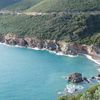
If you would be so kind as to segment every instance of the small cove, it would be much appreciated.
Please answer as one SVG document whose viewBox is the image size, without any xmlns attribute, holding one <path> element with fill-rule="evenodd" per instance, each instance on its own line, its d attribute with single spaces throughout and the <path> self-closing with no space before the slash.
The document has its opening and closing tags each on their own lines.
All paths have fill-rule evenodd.
<svg viewBox="0 0 100 100">
<path fill-rule="evenodd" d="M 56 55 L 47 51 L 35 50 L 24 48 L 9 47 L 4 45 L 0 45 L 0 72 L 1 70 L 0 77 L 0 100 L 43 100 L 55 100 L 57 96 L 57 92 L 63 90 L 66 84 L 66 82 L 63 77 L 66 75 L 68 75 L 71 73 L 75 72 L 79 72 L 88 77 L 94 76 L 100 72 L 96 69 L 100 68 L 99 65 L 96 64 L 88 59 L 84 56 L 73 57 L 61 56 Z"/>
</svg>

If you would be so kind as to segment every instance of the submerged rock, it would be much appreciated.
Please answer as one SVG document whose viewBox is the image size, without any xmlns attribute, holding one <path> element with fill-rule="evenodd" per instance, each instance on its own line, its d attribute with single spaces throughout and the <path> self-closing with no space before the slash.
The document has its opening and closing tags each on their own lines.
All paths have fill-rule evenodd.
<svg viewBox="0 0 100 100">
<path fill-rule="evenodd" d="M 92 79 L 97 79 L 94 77 L 94 76 L 90 78 Z"/>
<path fill-rule="evenodd" d="M 82 74 L 80 73 L 75 73 L 71 74 L 68 78 L 68 81 L 74 83 L 78 83 L 83 82 Z"/>
<path fill-rule="evenodd" d="M 82 77 L 84 78 L 82 79 L 88 83 L 90 83 L 88 79 L 86 77 Z"/>
<path fill-rule="evenodd" d="M 98 74 L 98 77 L 100 77 L 100 74 Z"/>
</svg>

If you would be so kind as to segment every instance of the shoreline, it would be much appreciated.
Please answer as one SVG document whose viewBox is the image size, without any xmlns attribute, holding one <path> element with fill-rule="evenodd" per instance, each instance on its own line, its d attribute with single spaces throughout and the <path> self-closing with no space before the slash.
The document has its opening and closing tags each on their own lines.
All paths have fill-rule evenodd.
<svg viewBox="0 0 100 100">
<path fill-rule="evenodd" d="M 57 94 L 58 95 L 75 94 L 81 92 L 81 93 L 85 91 L 87 87 L 88 87 L 92 85 L 100 83 L 100 81 L 97 80 L 97 76 L 95 80 L 90 80 L 92 79 L 88 78 L 89 83 L 88 83 L 84 81 L 82 83 L 78 84 L 74 84 L 68 83 L 70 84 L 67 83 L 65 88 L 63 89 L 65 90 L 58 91 Z M 72 55 L 68 55 L 61 53 L 63 52 L 59 52 L 57 53 L 56 51 L 52 51 L 44 48 L 42 49 L 40 49 L 36 47 L 34 48 L 22 46 L 16 45 L 9 45 L 5 43 L 0 43 L 0 45 L 4 45 L 10 47 L 20 48 L 24 49 L 22 48 L 34 50 L 39 51 L 37 50 L 44 51 L 49 51 L 47 52 L 52 53 L 59 56 L 63 56 L 72 57 L 73 58 L 74 57 L 78 57 L 80 55 L 84 56 L 88 59 L 99 65 L 100 65 L 100 63 L 93 59 L 92 58 L 90 55 L 84 54 Z M 100 68 L 97 68 L 99 69 L 95 69 L 98 70 L 100 73 Z M 75 93 L 75 90 L 79 90 L 77 91 Z M 64 79 L 66 80 L 65 77 Z"/>
<path fill-rule="evenodd" d="M 100 60 L 96 60 L 92 58 L 92 56 L 85 54 L 84 54 L 88 59 L 98 64 L 99 66 L 100 64 Z"/>
<path fill-rule="evenodd" d="M 16 45 L 11 45 L 4 43 L 0 43 L 0 45 L 5 45 L 6 46 L 19 48 L 23 48 L 39 51 L 37 50 L 44 51 L 49 51 L 47 52 L 55 54 L 59 56 L 62 56 L 73 57 L 71 58 L 76 57 L 79 55 L 71 55 L 69 54 L 67 55 L 61 52 L 58 52 L 46 49 L 47 48 L 39 49 L 38 47 L 32 48 L 33 47 L 28 47 Z"/>
<path fill-rule="evenodd" d="M 46 49 L 47 48 L 39 49 L 38 47 L 32 48 L 33 47 L 28 47 L 16 45 L 11 45 L 4 43 L 0 43 L 0 45 L 3 45 L 11 47 L 24 48 L 35 50 L 48 51 L 50 53 L 51 53 L 55 54 L 59 56 L 62 56 L 73 57 L 71 58 L 75 57 L 79 57 L 77 56 L 81 54 L 79 54 L 75 55 L 65 54 L 61 52 L 58 52 Z M 97 64 L 100 65 L 100 60 L 93 59 L 92 56 L 91 56 L 87 54 L 82 54 L 83 55 L 88 59 Z M 100 72 L 100 69 L 97 70 Z"/>
<path fill-rule="evenodd" d="M 99 77 L 96 76 L 95 77 L 93 80 L 92 78 L 87 78 L 87 81 L 85 80 L 82 82 L 76 84 L 75 83 L 72 83 L 70 82 L 70 83 L 67 83 L 63 91 L 60 91 L 58 92 L 58 95 L 77 94 L 77 93 L 81 93 L 87 90 L 87 88 L 89 88 L 91 86 L 96 84 L 100 84 L 100 80 L 99 80 Z M 66 78 L 65 81 L 66 81 Z M 88 81 L 88 82 L 87 81 Z M 77 91 L 76 91 L 77 90 Z"/>
</svg>

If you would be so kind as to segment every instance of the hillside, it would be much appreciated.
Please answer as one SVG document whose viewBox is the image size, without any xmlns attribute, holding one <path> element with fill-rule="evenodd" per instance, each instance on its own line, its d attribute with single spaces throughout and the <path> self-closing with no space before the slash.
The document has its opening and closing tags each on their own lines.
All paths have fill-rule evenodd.
<svg viewBox="0 0 100 100">
<path fill-rule="evenodd" d="M 44 12 L 49 12 L 64 11 L 89 11 L 100 10 L 100 0 L 44 0 L 39 3 L 35 5 L 29 9 L 27 10 L 29 11 Z"/>
<path fill-rule="evenodd" d="M 40 2 L 42 0 L 21 0 L 21 1 L 9 6 L 9 7 L 4 8 L 10 10 L 14 10 L 17 11 L 15 10 L 20 11 L 26 10 Z"/>
<path fill-rule="evenodd" d="M 38 16 L 34 16 L 18 15 L 20 16 L 12 15 L 0 15 L 0 33 L 3 34 L 5 33 L 6 34 L 10 32 L 11 33 L 18 34 L 16 35 L 23 36 L 28 35 L 28 36 L 40 38 L 45 39 L 62 40 L 68 42 L 76 42 L 74 41 L 84 44 L 92 44 L 99 43 L 100 45 L 100 14 L 96 15 L 82 14 L 74 15 L 62 14 L 60 13 L 56 15 L 50 15 Z"/>
<path fill-rule="evenodd" d="M 56 13 L 50 13 L 47 15 L 32 16 L 32 15 L 27 16 L 25 15 L 10 15 L 8 14 L 0 15 L 0 33 L 2 34 L 11 32 L 20 36 L 24 36 L 26 35 L 44 39 L 61 40 L 68 42 L 76 42 L 84 44 L 95 44 L 95 43 L 100 45 L 100 14 L 98 13 L 93 12 L 95 11 L 99 11 L 100 9 L 100 0 L 17 0 L 14 2 L 15 0 L 12 0 L 8 3 L 1 0 L 3 4 L 4 3 L 9 5 L 5 6 L 4 7 L 3 9 L 17 10 L 18 11 L 23 10 L 28 11 L 47 12 L 55 12 L 56 10 Z M 92 11 L 93 13 L 94 14 L 87 13 L 83 13 L 83 11 Z M 67 12 L 61 12 L 63 11 L 69 11 L 72 13 L 68 14 Z M 78 11 L 78 13 L 74 12 L 77 11 Z"/>
<path fill-rule="evenodd" d="M 43 0 L 0 0 L 0 9 L 13 10 L 18 11 L 25 10 L 33 6 Z"/>
<path fill-rule="evenodd" d="M 22 10 L 28 11 L 31 12 L 55 12 L 70 11 L 70 12 L 77 11 L 99 11 L 100 9 L 100 0 L 0 0 L 0 9 L 15 10 L 19 11 Z"/>
<path fill-rule="evenodd" d="M 85 92 L 82 94 L 74 95 L 66 96 L 62 96 L 59 98 L 57 99 L 60 100 L 100 100 L 100 84 L 99 84 L 95 86 L 93 86 Z"/>
</svg>

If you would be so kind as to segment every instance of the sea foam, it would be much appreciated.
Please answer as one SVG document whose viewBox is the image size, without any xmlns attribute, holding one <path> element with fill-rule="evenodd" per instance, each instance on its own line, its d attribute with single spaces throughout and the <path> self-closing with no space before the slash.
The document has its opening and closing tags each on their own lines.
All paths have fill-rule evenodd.
<svg viewBox="0 0 100 100">
<path fill-rule="evenodd" d="M 95 63 L 100 65 L 100 60 L 97 60 L 93 59 L 90 55 L 86 55 L 86 54 L 84 55 L 90 60 L 94 62 L 95 62 Z"/>
<path fill-rule="evenodd" d="M 100 72 L 100 68 L 96 69 Z"/>
</svg>

